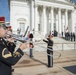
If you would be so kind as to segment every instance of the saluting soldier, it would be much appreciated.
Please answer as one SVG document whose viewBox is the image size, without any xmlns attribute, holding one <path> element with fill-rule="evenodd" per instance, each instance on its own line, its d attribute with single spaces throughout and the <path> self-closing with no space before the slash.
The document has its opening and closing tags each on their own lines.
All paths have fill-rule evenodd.
<svg viewBox="0 0 76 75">
<path fill-rule="evenodd" d="M 53 67 L 53 39 L 52 41 L 53 35 L 49 35 L 47 39 L 48 40 L 44 40 L 43 38 L 43 41 L 47 43 L 47 51 L 48 63 L 48 67 Z"/>
<path fill-rule="evenodd" d="M 9 47 L 12 47 L 7 44 L 9 43 L 5 41 L 4 37 L 5 37 L 7 32 L 7 28 L 5 24 L 0 24 L 0 75 L 11 75 L 12 73 L 12 65 L 15 65 L 20 59 L 24 54 L 22 50 L 23 50 L 27 47 L 26 44 L 27 43 L 22 43 L 16 51 L 16 52 L 12 54 L 12 53 L 8 50 L 12 48 Z M 13 42 L 10 42 L 11 46 L 13 43 Z M 10 39 L 10 41 L 14 40 L 12 39 Z"/>
</svg>

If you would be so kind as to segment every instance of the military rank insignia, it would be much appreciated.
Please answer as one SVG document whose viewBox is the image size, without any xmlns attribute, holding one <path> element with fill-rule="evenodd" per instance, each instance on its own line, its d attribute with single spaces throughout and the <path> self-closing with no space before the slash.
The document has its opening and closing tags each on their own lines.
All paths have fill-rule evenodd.
<svg viewBox="0 0 76 75">
<path fill-rule="evenodd" d="M 14 57 L 18 57 L 16 56 L 20 57 L 23 55 L 18 52 L 15 52 L 14 55 Z"/>
<path fill-rule="evenodd" d="M 4 48 L 2 52 L 2 56 L 5 58 L 13 57 L 12 56 L 12 55 L 8 50 L 7 48 Z"/>
</svg>

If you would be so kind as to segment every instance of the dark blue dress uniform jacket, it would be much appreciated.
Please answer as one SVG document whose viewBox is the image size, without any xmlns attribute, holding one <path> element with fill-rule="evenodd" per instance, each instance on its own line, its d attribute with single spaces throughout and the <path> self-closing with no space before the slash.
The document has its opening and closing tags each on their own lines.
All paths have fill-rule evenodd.
<svg viewBox="0 0 76 75">
<path fill-rule="evenodd" d="M 47 49 L 47 53 L 50 54 L 50 52 L 54 52 L 50 50 L 49 49 L 54 49 L 52 48 L 53 44 L 53 40 L 50 40 L 48 37 L 47 40 L 43 39 L 43 41 L 47 43 L 47 48 L 50 48 L 48 49 Z"/>
<path fill-rule="evenodd" d="M 11 54 L 11 52 L 7 49 L 9 49 L 6 44 L 5 44 L 3 39 L 1 37 L 0 40 L 0 75 L 11 75 L 12 65 L 15 65 L 23 55 L 24 54 L 20 48 L 18 48 L 18 49 L 15 53 Z"/>
</svg>

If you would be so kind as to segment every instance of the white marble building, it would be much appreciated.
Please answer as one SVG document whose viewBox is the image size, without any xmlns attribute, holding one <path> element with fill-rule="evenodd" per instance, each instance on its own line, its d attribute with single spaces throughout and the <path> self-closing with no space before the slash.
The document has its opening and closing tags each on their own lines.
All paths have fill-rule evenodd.
<svg viewBox="0 0 76 75">
<path fill-rule="evenodd" d="M 26 30 L 27 26 L 29 26 L 29 30 L 33 30 L 33 28 L 35 32 L 39 32 L 44 35 L 50 32 L 51 31 L 57 30 L 56 31 L 59 33 L 57 34 L 61 34 L 62 30 L 64 33 L 65 31 L 68 27 L 68 31 L 71 32 L 76 32 L 76 13 L 75 4 L 69 0 L 9 0 L 10 12 L 10 24 L 12 27 L 14 32 L 16 32 L 18 28 L 22 30 L 20 31 L 23 32 Z"/>
</svg>

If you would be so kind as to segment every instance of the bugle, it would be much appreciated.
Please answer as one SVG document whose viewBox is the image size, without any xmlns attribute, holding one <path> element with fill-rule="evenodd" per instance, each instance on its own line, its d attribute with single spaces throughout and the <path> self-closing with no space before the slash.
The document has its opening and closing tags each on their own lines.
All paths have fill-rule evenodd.
<svg viewBox="0 0 76 75">
<path fill-rule="evenodd" d="M 19 41 L 23 43 L 28 42 L 25 40 L 20 39 L 23 37 L 17 38 L 17 35 L 13 35 L 7 34 L 6 37 L 9 38 L 13 37 L 15 40 L 15 41 Z"/>
<path fill-rule="evenodd" d="M 23 43 L 28 42 L 26 40 L 22 40 L 18 39 L 15 38 L 15 41 L 19 41 Z"/>
</svg>

